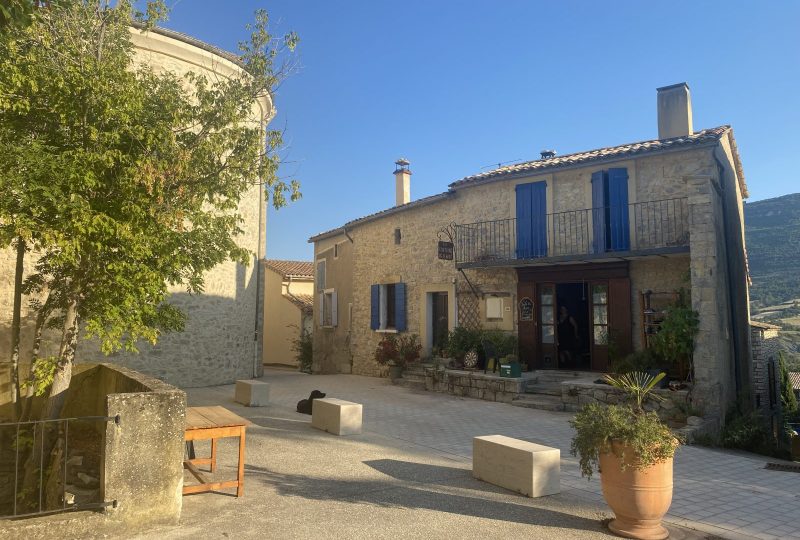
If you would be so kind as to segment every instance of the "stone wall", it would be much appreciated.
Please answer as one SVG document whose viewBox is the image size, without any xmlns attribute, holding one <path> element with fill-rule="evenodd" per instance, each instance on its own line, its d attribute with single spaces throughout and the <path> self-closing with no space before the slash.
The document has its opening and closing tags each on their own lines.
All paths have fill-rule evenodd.
<svg viewBox="0 0 800 540">
<path fill-rule="evenodd" d="M 204 294 L 189 295 L 180 287 L 171 287 L 171 301 L 188 315 L 185 331 L 179 333 L 164 335 L 154 347 L 145 342 L 138 344 L 140 354 L 120 353 L 113 356 L 113 361 L 184 387 L 201 386 L 228 383 L 240 378 L 249 378 L 261 372 L 259 325 L 261 306 L 260 265 L 251 262 L 248 266 L 227 262 L 219 265 L 205 275 Z M 172 71 L 181 75 L 190 71 L 210 77 L 228 77 L 240 72 L 240 68 L 227 59 L 199 47 L 154 31 L 144 34 L 132 29 L 134 61 L 152 66 L 157 71 Z M 254 254 L 253 261 L 261 260 L 263 254 L 264 200 L 260 186 L 253 186 L 243 198 L 238 209 L 243 218 L 243 233 L 236 242 Z M 10 321 L 12 309 L 15 255 L 12 250 L 0 250 L 0 361 L 7 362 L 10 346 Z M 29 357 L 35 315 L 28 310 L 28 299 L 24 299 L 22 346 L 23 360 Z M 79 344 L 78 361 L 95 362 L 106 360 L 97 343 L 87 341 Z M 267 122 L 273 113 L 271 100 L 267 97 L 253 105 L 253 122 L 259 124 Z M 56 354 L 61 337 L 57 332 L 47 334 L 42 350 L 42 356 Z M 36 257 L 30 254 L 26 260 L 26 274 L 31 271 Z"/>
<path fill-rule="evenodd" d="M 777 368 L 778 353 L 782 348 L 778 337 L 780 328 L 775 327 L 769 328 L 753 325 L 751 328 L 752 358 L 752 385 L 754 404 L 757 410 L 768 416 L 775 414 L 778 410 L 770 405 L 769 363 L 775 364 L 775 384 L 772 390 L 774 396 L 779 400 L 780 390 L 779 372 Z"/>
<path fill-rule="evenodd" d="M 582 406 L 590 403 L 617 404 L 624 402 L 625 392 L 606 384 L 597 384 L 591 379 L 582 380 L 566 381 L 561 383 L 562 399 L 567 411 L 575 412 Z M 659 389 L 652 392 L 661 398 L 660 400 L 650 400 L 643 406 L 647 410 L 656 411 L 664 421 L 685 421 L 692 411 L 688 408 L 689 400 L 689 390 L 675 390 Z"/>
<path fill-rule="evenodd" d="M 525 391 L 527 379 L 523 378 L 503 378 L 498 376 L 475 371 L 445 370 L 430 367 L 425 369 L 425 380 L 426 390 L 490 401 L 509 403 Z"/>
<path fill-rule="evenodd" d="M 635 350 L 641 349 L 643 345 L 642 332 L 642 313 L 643 309 L 641 293 L 648 290 L 658 293 L 671 293 L 677 291 L 681 288 L 689 289 L 690 285 L 688 281 L 690 261 L 689 254 L 681 254 L 664 258 L 652 259 L 637 259 L 631 260 L 629 269 L 631 284 L 631 302 L 633 330 L 633 345 Z"/>
<path fill-rule="evenodd" d="M 184 392 L 163 382 L 120 366 L 101 364 L 77 366 L 66 399 L 62 417 L 119 416 L 119 421 L 92 421 L 88 423 L 95 432 L 96 447 L 102 454 L 97 471 L 87 471 L 86 482 L 95 482 L 95 496 L 72 486 L 75 464 L 67 466 L 68 491 L 79 493 L 89 502 L 117 502 L 101 514 L 81 513 L 80 519 L 74 519 L 75 514 L 10 521 L 0 520 L 0 529 L 11 538 L 31 538 L 78 537 L 126 533 L 152 526 L 178 524 L 182 502 L 184 437 L 186 397 Z M 68 464 L 78 457 L 81 464 L 96 458 L 87 454 L 70 454 L 70 449 L 75 449 L 80 421 L 70 421 L 72 447 L 68 444 Z"/>
</svg>

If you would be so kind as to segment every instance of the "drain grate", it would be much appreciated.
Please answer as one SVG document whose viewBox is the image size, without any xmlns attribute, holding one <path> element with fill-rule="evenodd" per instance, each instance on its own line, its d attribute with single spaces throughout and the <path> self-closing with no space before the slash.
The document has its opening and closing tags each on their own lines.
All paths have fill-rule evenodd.
<svg viewBox="0 0 800 540">
<path fill-rule="evenodd" d="M 767 463 L 764 468 L 766 469 L 787 472 L 793 472 L 800 473 L 800 463 L 794 464 Z"/>
</svg>

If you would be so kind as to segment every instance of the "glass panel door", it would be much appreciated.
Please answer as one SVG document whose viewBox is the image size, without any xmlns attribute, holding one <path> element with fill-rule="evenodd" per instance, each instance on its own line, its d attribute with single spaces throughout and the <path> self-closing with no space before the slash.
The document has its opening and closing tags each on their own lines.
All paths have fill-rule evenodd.
<svg viewBox="0 0 800 540">
<path fill-rule="evenodd" d="M 609 331 L 609 291 L 608 282 L 604 281 L 591 282 L 591 337 L 592 341 L 591 346 L 592 355 L 591 364 L 593 370 L 603 370 L 607 364 L 608 359 Z"/>
<path fill-rule="evenodd" d="M 539 308 L 538 313 L 540 349 L 541 367 L 547 369 L 552 369 L 557 367 L 556 356 L 556 319 L 555 315 L 556 305 L 555 285 L 548 283 L 539 285 Z"/>
</svg>

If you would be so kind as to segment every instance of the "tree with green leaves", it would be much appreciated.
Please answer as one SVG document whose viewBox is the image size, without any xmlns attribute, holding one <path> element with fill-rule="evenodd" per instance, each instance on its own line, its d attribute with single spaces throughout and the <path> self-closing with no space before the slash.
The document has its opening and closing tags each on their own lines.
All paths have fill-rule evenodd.
<svg viewBox="0 0 800 540">
<path fill-rule="evenodd" d="M 15 293 L 27 295 L 37 319 L 31 387 L 49 395 L 43 417 L 58 417 L 70 380 L 78 339 L 96 338 L 106 354 L 121 349 L 135 351 L 137 340 L 155 343 L 161 333 L 182 329 L 185 315 L 168 302 L 170 285 L 180 285 L 191 293 L 203 292 L 204 273 L 227 259 L 247 264 L 251 255 L 236 243 L 243 221 L 237 210 L 242 197 L 256 185 L 262 186 L 275 209 L 300 196 L 297 181 L 286 182 L 277 177 L 281 132 L 265 129 L 262 118 L 254 118 L 254 102 L 270 98 L 291 65 L 284 60 L 298 43 L 295 33 L 274 37 L 269 31 L 267 13 L 258 11 L 248 40 L 240 45 L 240 74 L 210 79 L 199 73 L 179 74 L 160 72 L 135 62 L 130 26 L 138 21 L 144 32 L 167 14 L 162 1 L 148 1 L 142 13 L 137 13 L 129 1 L 87 0 L 55 3 L 31 13 L 29 24 L 11 26 L 0 34 L 0 192 L 0 245 L 17 247 L 17 256 L 35 264 L 23 283 L 20 266 Z M 52 358 L 38 358 L 41 331 L 56 327 L 61 333 L 59 352 Z M 17 345 L 14 366 L 19 360 L 19 306 L 15 305 L 13 340 Z"/>
</svg>

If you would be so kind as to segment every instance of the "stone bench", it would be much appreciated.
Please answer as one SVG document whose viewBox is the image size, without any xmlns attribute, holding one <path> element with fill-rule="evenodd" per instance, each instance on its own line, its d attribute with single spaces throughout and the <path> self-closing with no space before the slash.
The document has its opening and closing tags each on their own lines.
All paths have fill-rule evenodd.
<svg viewBox="0 0 800 540">
<path fill-rule="evenodd" d="M 345 435 L 360 434 L 362 429 L 362 404 L 355 403 L 335 398 L 322 398 L 313 400 L 312 415 L 312 426 L 318 429 L 337 435 Z"/>
<path fill-rule="evenodd" d="M 249 407 L 257 407 L 269 405 L 270 384 L 262 381 L 252 380 L 237 380 L 235 387 L 235 401 Z"/>
<path fill-rule="evenodd" d="M 473 440 L 473 476 L 478 479 L 532 497 L 537 497 L 560 493 L 560 450 L 545 446 L 500 435 L 477 436 Z"/>
</svg>

